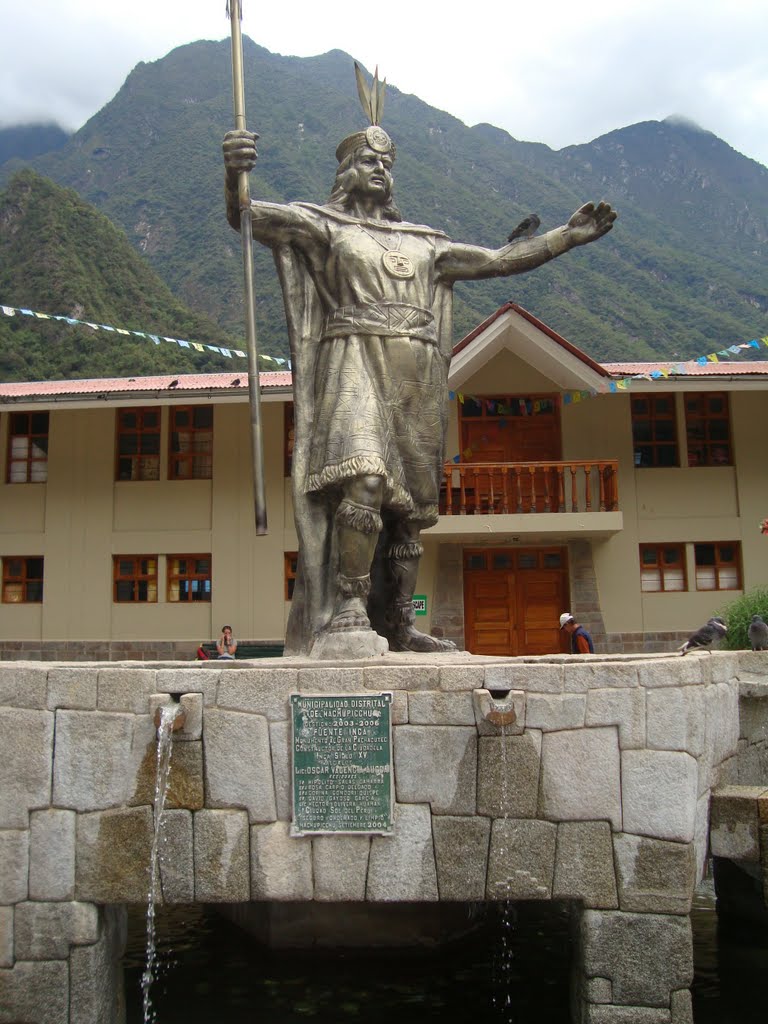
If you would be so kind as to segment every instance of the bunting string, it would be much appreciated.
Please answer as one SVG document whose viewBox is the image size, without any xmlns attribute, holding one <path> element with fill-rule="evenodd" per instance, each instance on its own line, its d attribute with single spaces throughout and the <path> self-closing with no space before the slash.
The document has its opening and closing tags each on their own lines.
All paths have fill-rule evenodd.
<svg viewBox="0 0 768 1024">
<path fill-rule="evenodd" d="M 104 331 L 125 336 L 132 336 L 149 340 L 158 346 L 165 342 L 174 344 L 183 349 L 190 349 L 200 352 L 208 351 L 230 358 L 247 358 L 244 351 L 210 344 L 158 335 L 150 332 L 132 330 L 81 320 L 67 316 L 49 314 L 33 310 L 0 304 L 0 309 L 4 315 L 11 317 L 17 314 L 41 320 L 53 320 L 72 326 L 83 326 L 96 331 Z M 290 370 L 290 360 L 259 353 L 259 361 L 279 367 L 285 366 Z"/>
</svg>

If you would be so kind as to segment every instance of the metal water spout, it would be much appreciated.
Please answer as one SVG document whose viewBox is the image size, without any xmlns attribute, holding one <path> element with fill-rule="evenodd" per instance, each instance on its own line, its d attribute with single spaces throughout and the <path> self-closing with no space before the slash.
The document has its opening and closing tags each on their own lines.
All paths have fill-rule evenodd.
<svg viewBox="0 0 768 1024">
<path fill-rule="evenodd" d="M 187 711 L 185 707 L 174 702 L 170 705 L 158 706 L 155 710 L 153 722 L 158 732 L 163 724 L 164 717 L 163 712 L 165 707 L 175 711 L 170 726 L 170 732 L 177 732 L 183 730 L 185 726 L 187 718 Z"/>
<path fill-rule="evenodd" d="M 520 690 L 492 691 L 482 688 L 473 691 L 473 702 L 477 721 L 481 719 L 494 726 L 507 728 L 514 727 L 513 732 L 523 732 L 525 720 L 525 692 Z"/>
</svg>

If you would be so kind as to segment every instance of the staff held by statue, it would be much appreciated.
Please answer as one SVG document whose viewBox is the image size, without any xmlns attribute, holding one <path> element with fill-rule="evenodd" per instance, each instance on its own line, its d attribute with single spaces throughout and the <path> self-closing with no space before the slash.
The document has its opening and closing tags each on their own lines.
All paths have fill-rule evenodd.
<svg viewBox="0 0 768 1024">
<path fill-rule="evenodd" d="M 251 204 L 248 171 L 238 173 L 238 192 L 243 261 L 246 346 L 248 361 L 249 406 L 250 411 L 256 535 L 266 535 L 267 523 L 264 473 L 263 442 L 257 339 L 255 316 L 255 300 Z M 242 40 L 241 29 L 242 12 L 241 0 L 227 0 L 227 15 L 230 19 L 233 87 L 233 101 L 236 129 L 246 130 Z"/>
</svg>

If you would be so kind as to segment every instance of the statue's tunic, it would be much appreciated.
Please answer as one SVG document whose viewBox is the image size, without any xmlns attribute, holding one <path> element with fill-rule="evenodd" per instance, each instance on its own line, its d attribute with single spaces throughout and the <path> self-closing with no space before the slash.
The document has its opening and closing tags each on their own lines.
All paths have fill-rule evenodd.
<svg viewBox="0 0 768 1024">
<path fill-rule="evenodd" d="M 447 408 L 447 351 L 439 345 L 438 326 L 433 309 L 436 295 L 436 258 L 450 243 L 442 233 L 416 225 L 360 220 L 305 204 L 286 206 L 253 204 L 254 236 L 268 244 L 286 240 L 302 255 L 322 306 L 313 374 L 314 404 L 305 478 L 300 483 L 306 492 L 324 491 L 356 476 L 377 475 L 385 480 L 384 506 L 428 526 L 437 521 L 437 505 L 441 480 Z"/>
<path fill-rule="evenodd" d="M 286 633 L 286 654 L 306 654 L 332 617 L 337 586 L 338 554 L 334 517 L 343 481 L 363 475 L 377 475 L 386 482 L 383 508 L 426 526 L 436 521 L 448 408 L 447 375 L 451 353 L 452 288 L 455 281 L 509 275 L 537 267 L 564 249 L 557 232 L 495 250 L 450 241 L 442 232 L 421 225 L 361 220 L 326 207 L 300 203 L 286 205 L 252 202 L 253 238 L 272 248 L 282 288 L 291 350 L 295 423 L 292 478 L 293 503 L 299 547 L 297 576 Z"/>
</svg>

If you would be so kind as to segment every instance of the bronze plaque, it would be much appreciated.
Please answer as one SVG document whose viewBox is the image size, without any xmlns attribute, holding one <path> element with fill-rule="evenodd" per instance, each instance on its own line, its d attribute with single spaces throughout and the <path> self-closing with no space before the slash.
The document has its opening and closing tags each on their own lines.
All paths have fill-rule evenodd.
<svg viewBox="0 0 768 1024">
<path fill-rule="evenodd" d="M 366 694 L 316 695 L 292 694 L 292 777 L 293 817 L 291 834 L 295 836 L 311 833 L 365 833 L 388 834 L 392 832 L 393 804 L 391 723 L 392 692 Z"/>
</svg>

